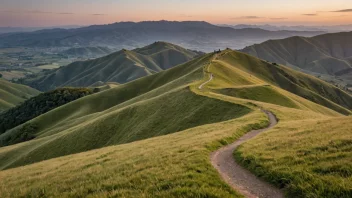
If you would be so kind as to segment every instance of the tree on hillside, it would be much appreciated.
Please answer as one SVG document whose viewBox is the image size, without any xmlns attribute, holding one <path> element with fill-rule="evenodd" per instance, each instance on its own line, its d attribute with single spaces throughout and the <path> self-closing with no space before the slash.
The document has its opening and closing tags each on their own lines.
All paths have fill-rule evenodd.
<svg viewBox="0 0 352 198">
<path fill-rule="evenodd" d="M 53 109 L 85 96 L 92 94 L 94 92 L 90 89 L 84 88 L 60 88 L 53 91 L 41 94 L 26 101 L 22 104 L 8 110 L 4 112 L 0 113 L 0 134 L 1 134 L 32 119 Z M 32 124 L 30 125 L 26 125 L 16 130 L 6 141 L 0 142 L 0 146 L 8 145 L 20 142 L 29 140 L 34 138 L 33 134 L 35 133 L 38 127 Z"/>
</svg>

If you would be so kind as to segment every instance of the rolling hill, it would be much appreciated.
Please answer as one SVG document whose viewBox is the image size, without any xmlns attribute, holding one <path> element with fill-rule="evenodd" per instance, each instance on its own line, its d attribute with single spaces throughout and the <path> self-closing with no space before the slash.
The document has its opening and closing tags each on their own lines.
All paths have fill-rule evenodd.
<svg viewBox="0 0 352 198">
<path fill-rule="evenodd" d="M 250 45 L 270 39 L 286 38 L 292 36 L 314 36 L 324 33 L 317 31 L 305 31 L 301 32 L 297 31 L 269 31 L 256 28 L 248 28 L 236 30 L 232 28 L 225 27 L 221 27 L 200 21 L 184 21 L 180 22 L 174 21 L 145 21 L 143 22 L 122 22 L 105 25 L 96 25 L 74 29 L 50 29 L 27 33 L 15 33 L 0 35 L 0 47 L 16 47 L 20 46 L 31 47 L 71 47 L 75 46 L 84 47 L 100 46 L 121 49 L 132 49 L 147 45 L 157 40 L 162 40 L 186 47 L 186 48 L 209 52 L 215 49 L 230 47 L 236 49 L 240 49 L 246 46 Z"/>
<path fill-rule="evenodd" d="M 251 168 L 253 163 L 257 163 L 255 173 L 285 190 L 290 197 L 304 197 L 313 194 L 318 197 L 334 194 L 341 196 L 347 195 L 352 184 L 347 176 L 337 174 L 329 169 L 331 160 L 348 161 L 350 157 L 347 147 L 350 127 L 329 133 L 320 130 L 318 123 L 323 123 L 325 127 L 339 125 L 338 120 L 350 126 L 350 117 L 352 106 L 352 96 L 334 86 L 314 77 L 280 65 L 275 65 L 240 52 L 228 50 L 218 53 L 207 54 L 175 67 L 79 99 L 48 112 L 25 123 L 39 126 L 32 134 L 36 139 L 21 143 L 0 148 L 0 191 L 5 197 L 22 196 L 57 196 L 134 197 L 138 196 L 153 197 L 241 197 L 238 193 L 226 184 L 211 165 L 209 157 L 211 152 L 239 138 L 252 129 L 262 128 L 268 125 L 268 119 L 260 110 L 265 109 L 275 114 L 280 122 L 273 129 L 251 140 L 260 143 L 253 154 L 247 143 L 240 148 L 241 153 L 235 155 Z M 19 134 L 19 126 L 0 135 L 0 141 Z M 313 154 L 306 161 L 293 163 L 289 160 L 302 153 Z M 287 154 L 276 148 L 288 149 L 291 144 L 302 145 L 303 149 Z M 331 148 L 339 157 L 330 158 L 329 150 L 323 150 L 329 143 L 328 139 L 333 139 L 337 141 Z M 302 175 L 311 175 L 312 186 L 300 184 Z M 314 152 L 320 149 L 329 153 L 315 159 Z M 270 134 L 281 137 L 283 141 L 265 136 Z M 280 155 L 280 165 L 271 156 Z M 317 183 L 322 191 L 312 191 Z M 323 141 L 311 141 L 318 135 Z M 296 140 L 307 135 L 306 142 Z M 321 162 L 319 171 L 314 165 Z M 265 157 L 257 152 L 265 152 Z M 347 166 L 342 170 L 352 170 Z M 276 141 L 275 145 L 266 143 Z"/>
<path fill-rule="evenodd" d="M 38 95 L 40 92 L 34 89 L 27 86 L 22 85 L 9 82 L 5 80 L 0 79 L 0 112 L 15 106 L 34 96 Z"/>
<path fill-rule="evenodd" d="M 344 32 L 342 33 L 334 33 L 321 35 L 309 38 L 301 37 L 295 37 L 279 40 L 270 40 L 263 43 L 247 47 L 242 50 L 244 52 L 268 61 L 275 62 L 289 66 L 293 68 L 299 69 L 308 73 L 324 76 L 330 76 L 338 85 L 341 78 L 346 84 L 352 84 L 352 32 Z"/>
<path fill-rule="evenodd" d="M 84 87 L 93 86 L 97 83 L 102 82 L 116 82 L 121 84 L 168 69 L 172 67 L 190 60 L 199 55 L 198 52 L 191 51 L 169 43 L 163 42 L 156 42 L 145 47 L 132 50 L 122 50 L 100 58 L 92 60 L 75 62 L 66 66 L 50 72 L 44 72 L 34 79 L 25 79 L 24 84 L 28 84 L 30 86 L 44 91 L 54 89 L 58 87 L 65 87 L 69 86 L 76 87 Z"/>
</svg>

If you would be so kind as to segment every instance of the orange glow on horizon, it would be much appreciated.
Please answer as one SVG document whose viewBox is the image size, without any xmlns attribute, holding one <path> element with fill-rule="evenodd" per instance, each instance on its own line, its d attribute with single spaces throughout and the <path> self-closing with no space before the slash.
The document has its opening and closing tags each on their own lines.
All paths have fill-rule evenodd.
<svg viewBox="0 0 352 198">
<path fill-rule="evenodd" d="M 105 24 L 123 21 L 132 21 L 136 22 L 141 21 L 156 20 L 185 21 L 206 21 L 215 24 L 266 24 L 289 25 L 331 25 L 352 24 L 352 4 L 351 0 L 336 0 L 332 2 L 329 0 L 311 0 L 308 2 L 304 0 L 289 1 L 275 0 L 248 0 L 244 2 L 237 0 L 226 0 L 212 1 L 208 0 L 172 1 L 153 0 L 145 1 L 134 0 L 126 1 L 114 1 L 102 0 L 98 2 L 84 3 L 65 0 L 51 4 L 45 3 L 35 5 L 23 3 L 19 4 L 16 0 L 6 0 L 0 11 L 0 26 L 35 26 L 80 25 Z M 39 2 L 45 0 L 36 0 Z"/>
</svg>

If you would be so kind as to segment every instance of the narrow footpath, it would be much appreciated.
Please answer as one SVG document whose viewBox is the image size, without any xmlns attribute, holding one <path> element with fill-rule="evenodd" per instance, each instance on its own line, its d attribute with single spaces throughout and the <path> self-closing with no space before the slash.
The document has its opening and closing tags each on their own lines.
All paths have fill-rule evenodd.
<svg viewBox="0 0 352 198">
<path fill-rule="evenodd" d="M 283 198 L 284 196 L 283 192 L 279 189 L 260 179 L 253 174 L 249 171 L 238 164 L 235 160 L 233 154 L 236 148 L 248 140 L 253 138 L 257 135 L 270 129 L 276 125 L 277 121 L 275 117 L 271 112 L 263 110 L 264 113 L 266 113 L 270 121 L 270 125 L 266 128 L 258 130 L 254 130 L 247 133 L 239 139 L 233 143 L 218 150 L 212 153 L 210 157 L 212 165 L 217 169 L 223 179 L 227 183 L 237 191 L 246 197 L 251 198 Z"/>
<path fill-rule="evenodd" d="M 269 126 L 263 129 L 250 131 L 233 143 L 218 150 L 210 154 L 210 159 L 212 164 L 216 169 L 219 173 L 225 182 L 238 192 L 248 198 L 283 198 L 284 194 L 281 190 L 262 180 L 257 177 L 249 171 L 238 164 L 235 160 L 233 154 L 236 148 L 245 142 L 255 137 L 255 136 L 272 128 L 277 124 L 277 120 L 273 113 L 265 110 L 261 110 L 268 116 L 270 122 Z M 214 78 L 213 74 L 209 72 L 209 68 L 211 64 L 208 65 L 209 80 L 201 84 L 198 88 L 201 90 L 207 83 L 211 82 Z M 214 60 L 218 58 L 218 54 L 216 54 L 213 59 Z"/>
</svg>

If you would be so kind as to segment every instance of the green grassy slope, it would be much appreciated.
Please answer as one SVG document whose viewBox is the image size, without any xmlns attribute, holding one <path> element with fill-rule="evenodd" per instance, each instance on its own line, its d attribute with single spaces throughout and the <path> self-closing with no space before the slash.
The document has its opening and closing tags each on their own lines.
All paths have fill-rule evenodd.
<svg viewBox="0 0 352 198">
<path fill-rule="evenodd" d="M 157 120 L 163 118 L 162 113 L 167 114 L 166 110 L 171 111 L 176 108 L 184 111 L 189 114 L 199 112 L 203 112 L 199 118 L 195 117 L 188 121 L 186 115 L 183 119 L 190 124 L 180 122 L 185 126 L 195 126 L 204 122 L 209 118 L 203 117 L 219 111 L 215 110 L 205 113 L 207 106 L 199 104 L 199 108 L 194 102 L 194 109 L 190 108 L 186 109 L 174 105 L 160 109 L 160 113 L 154 113 L 151 120 L 144 118 L 148 116 L 147 112 L 153 112 L 153 109 L 158 109 L 161 104 L 169 98 L 177 98 L 178 94 L 173 93 L 172 90 L 183 93 L 180 97 L 185 94 L 182 90 L 185 85 L 195 80 L 202 78 L 203 65 L 211 59 L 211 55 L 206 55 L 188 63 L 154 75 L 95 94 L 80 99 L 58 108 L 34 119 L 27 123 L 37 125 L 38 129 L 34 135 L 37 136 L 38 142 L 32 141 L 22 144 L 14 146 L 14 150 L 2 156 L 2 167 L 7 167 L 14 163 L 13 157 L 10 161 L 10 164 L 5 164 L 6 159 L 14 153 L 20 152 L 23 154 L 16 156 L 22 161 L 17 164 L 22 164 L 87 150 L 104 146 L 104 145 L 122 143 L 177 131 L 184 128 L 171 127 L 167 130 L 159 134 L 159 130 L 145 131 L 146 127 Z M 76 141 L 77 136 L 81 136 L 82 144 L 73 143 L 77 148 L 67 147 L 67 150 L 46 149 L 48 145 L 55 147 L 67 143 L 68 140 L 72 141 Z M 130 119 L 125 121 L 130 122 L 130 129 L 126 128 L 122 128 L 120 123 L 114 121 L 118 117 L 129 117 L 130 115 L 138 120 Z M 2 135 L 3 139 L 17 134 L 21 126 L 9 131 Z M 101 142 L 91 143 L 94 139 L 101 138 Z M 169 120 L 177 124 L 177 116 Z M 139 117 L 137 112 L 144 112 L 143 117 Z M 224 117 L 218 116 L 220 120 L 228 118 L 224 114 Z M 99 135 L 100 127 L 105 135 Z M 194 101 L 199 101 L 195 99 L 189 99 L 190 104 Z M 126 130 L 131 132 L 127 134 L 121 133 Z M 229 109 L 222 111 L 236 111 L 235 107 L 233 110 Z M 146 106 L 152 106 L 145 111 Z M 137 125 L 139 118 L 141 126 Z M 180 105 L 183 99 L 178 101 Z M 40 152 L 46 152 L 45 156 Z M 107 130 L 106 126 L 112 127 Z M 176 113 L 169 116 L 176 116 Z M 134 130 L 136 135 L 132 135 Z M 213 108 L 218 106 L 214 104 Z M 90 133 L 87 128 L 91 129 Z"/>
<path fill-rule="evenodd" d="M 191 60 L 199 54 L 194 52 L 169 43 L 161 42 L 157 42 L 143 48 L 137 49 L 131 51 L 127 50 L 122 50 L 100 58 L 92 60 L 75 62 L 71 64 L 48 73 L 48 72 L 42 74 L 38 77 L 31 79 L 24 79 L 24 83 L 41 90 L 46 90 L 55 89 L 56 87 L 71 86 L 77 87 L 90 86 L 100 81 L 103 82 L 116 82 L 121 84 L 132 81 L 139 78 L 153 74 Z"/>
<path fill-rule="evenodd" d="M 18 104 L 40 93 L 40 92 L 34 89 L 27 86 L 22 85 L 9 82 L 5 80 L 0 79 L 0 111 L 2 111 L 10 108 L 13 107 Z"/>
<path fill-rule="evenodd" d="M 86 196 L 105 197 L 211 197 L 227 198 L 242 197 L 236 193 L 221 180 L 216 171 L 212 168 L 208 158 L 209 150 L 206 146 L 213 142 L 222 145 L 215 140 L 225 143 L 226 137 L 233 137 L 229 141 L 242 135 L 251 128 L 245 126 L 251 124 L 260 126 L 261 120 L 265 124 L 265 116 L 258 112 L 240 118 L 222 123 L 201 126 L 181 132 L 126 144 L 104 148 L 68 156 L 10 170 L 0 171 L 0 191 L 4 197 L 33 196 L 88 197 Z M 28 183 L 32 184 L 25 187 Z M 17 174 L 13 173 L 18 170 Z"/>
<path fill-rule="evenodd" d="M 243 87 L 222 89 L 218 92 L 224 95 L 228 95 L 234 97 L 253 100 L 264 102 L 268 103 L 275 104 L 282 106 L 294 108 L 298 108 L 298 106 L 288 97 L 283 94 L 280 93 L 273 88 L 268 85 L 266 86 L 249 86 Z"/>
<path fill-rule="evenodd" d="M 211 109 L 207 109 L 209 105 L 203 97 L 201 100 L 188 96 L 186 85 L 203 77 L 203 71 L 213 58 L 213 54 L 208 54 L 180 66 L 113 88 L 85 97 L 53 110 L 30 121 L 23 125 L 8 131 L 0 136 L 3 141 L 18 137 L 25 125 L 33 125 L 38 127 L 30 134 L 37 138 L 33 141 L 17 145 L 0 156 L 2 168 L 14 167 L 42 160 L 98 148 L 108 145 L 120 144 L 171 133 L 204 124 L 209 123 L 209 119 L 221 121 L 231 118 L 226 114 L 227 111 L 233 113 L 233 118 L 237 116 L 235 105 L 232 112 L 226 105 L 221 103 L 212 105 Z M 229 95 L 300 109 L 323 113 L 327 115 L 338 115 L 333 111 L 298 97 L 277 87 L 286 81 L 262 81 L 272 76 L 260 76 L 268 73 L 264 72 L 268 64 L 258 65 L 258 78 L 249 75 L 247 67 L 253 62 L 245 62 L 251 59 L 260 63 L 264 62 L 238 52 L 230 51 L 225 51 L 221 57 L 214 61 L 210 70 L 216 75 L 216 80 L 209 83 L 208 87 L 227 86 L 229 81 L 232 86 L 228 89 L 221 89 L 219 93 L 223 93 L 230 89 Z M 331 102 L 326 106 L 335 105 L 342 112 L 347 114 L 351 112 Z M 248 84 L 257 84 L 257 87 L 253 86 L 239 87 Z M 72 141 L 71 147 L 62 147 Z M 273 83 L 270 88 L 263 83 Z M 167 119 L 165 125 L 161 124 L 163 119 Z M 9 162 L 10 156 L 16 156 L 16 161 L 13 157 Z M 301 77 L 302 82 L 308 80 Z M 244 114 L 239 111 L 238 115 Z M 242 68 L 237 64 L 242 64 Z"/>
<path fill-rule="evenodd" d="M 111 89 L 88 96 L 81 100 L 75 101 L 53 111 L 47 113 L 47 115 L 39 117 L 36 121 L 39 125 L 42 131 L 47 130 L 50 128 L 56 128 L 61 125 L 65 121 L 69 121 L 73 119 L 104 111 L 114 107 L 118 108 L 127 106 L 127 105 L 157 96 L 173 89 L 187 84 L 200 79 L 203 77 L 202 69 L 202 65 L 206 64 L 211 59 L 212 55 L 206 55 L 204 56 L 169 70 L 160 72 L 152 76 L 148 76 L 126 84 L 123 84 L 113 89 Z M 55 119 L 51 118 L 55 117 Z"/>
<path fill-rule="evenodd" d="M 5 197 L 17 196 L 112 197 L 241 197 L 223 182 L 209 161 L 209 154 L 217 148 L 232 142 L 251 129 L 264 127 L 269 123 L 259 108 L 264 108 L 274 113 L 279 118 L 279 124 L 266 134 L 278 133 L 283 140 L 263 138 L 265 134 L 257 139 L 265 146 L 279 146 L 288 150 L 296 140 L 289 132 L 296 128 L 315 127 L 309 121 L 341 120 L 347 118 L 328 108 L 310 101 L 283 89 L 278 85 L 287 81 L 274 81 L 281 78 L 272 78 L 273 72 L 267 71 L 268 65 L 260 64 L 252 68 L 251 65 L 261 61 L 234 51 L 226 51 L 213 59 L 212 54 L 204 56 L 185 64 L 75 101 L 45 114 L 31 121 L 40 124 L 39 137 L 28 142 L 0 148 L 0 161 L 2 169 L 30 163 L 47 158 L 55 157 L 70 152 L 83 151 L 84 147 L 101 143 L 105 146 L 115 141 L 131 142 L 125 144 L 117 145 L 53 159 L 23 167 L 0 171 L 0 190 Z M 348 192 L 351 181 L 334 173 L 328 174 L 332 181 L 320 180 L 321 187 L 330 192 L 333 187 L 339 188 L 341 193 Z M 291 174 L 299 176 L 305 173 L 305 169 L 299 169 L 300 163 L 281 160 L 284 167 L 286 162 L 292 170 Z M 283 186 L 295 185 L 300 189 L 306 188 L 290 177 L 278 177 L 276 180 L 290 178 Z M 317 158 L 313 156 L 309 158 L 311 164 L 321 163 L 319 167 L 323 169 L 327 167 L 321 161 L 322 157 Z M 199 90 L 198 86 L 209 79 L 209 71 L 214 75 L 214 79 Z M 272 152 L 273 155 L 287 155 L 280 150 L 272 149 L 260 152 Z M 279 164 L 272 163 L 271 171 L 279 172 Z M 309 130 L 296 135 L 312 135 Z M 348 155 L 340 155 L 341 159 L 349 161 Z M 263 156 L 256 154 L 261 166 Z M 337 137 L 346 130 L 336 130 Z M 343 183 L 348 188 L 340 188 L 338 182 Z M 269 140 L 276 141 L 276 145 L 268 144 Z M 311 141 L 303 145 L 310 149 Z M 303 82 L 312 77 L 304 76 Z M 344 122 L 349 130 L 350 122 Z M 180 126 L 193 127 L 185 130 Z M 300 125 L 299 122 L 307 122 L 307 125 Z M 331 137 L 323 134 L 322 139 Z M 347 134 L 341 138 L 346 141 Z M 250 154 L 251 150 L 247 148 L 246 152 Z M 305 174 L 312 174 L 311 169 Z M 304 192 L 304 196 L 311 195 Z M 318 195 L 314 190 L 313 195 Z"/>
<path fill-rule="evenodd" d="M 309 100 L 327 107 L 344 114 L 350 114 L 350 110 L 352 109 L 352 96 L 344 91 L 319 79 L 286 67 L 271 64 L 259 59 L 253 58 L 252 56 L 239 52 L 228 52 L 223 55 L 220 62 L 228 65 L 232 65 L 248 73 L 244 75 L 251 75 L 265 81 L 261 83 L 269 83 Z"/>
<path fill-rule="evenodd" d="M 289 66 L 297 67 L 306 71 L 315 73 L 328 75 L 334 78 L 343 78 L 347 83 L 351 83 L 350 79 L 352 75 L 352 63 L 351 59 L 352 53 L 352 32 L 325 34 L 309 38 L 299 37 L 295 37 L 279 40 L 270 40 L 260 44 L 250 46 L 242 50 L 244 52 L 268 61 L 275 62 Z"/>
<path fill-rule="evenodd" d="M 43 160 L 61 156 L 99 148 L 106 146 L 126 143 L 153 137 L 173 133 L 198 126 L 227 120 L 242 116 L 252 111 L 244 106 L 223 102 L 205 97 L 195 95 L 186 89 L 181 89 L 164 95 L 128 106 L 99 116 L 84 122 L 78 122 L 76 126 L 72 126 L 54 134 L 50 131 L 33 141 L 28 142 L 27 145 L 20 145 L 11 151 L 1 155 L 2 168 L 9 168 Z M 5 160 L 11 158 L 11 163 L 6 165 Z M 21 152 L 21 154 L 13 157 L 16 152 Z M 17 161 L 12 161 L 17 157 Z M 70 145 L 69 147 L 64 145 Z"/>
</svg>

